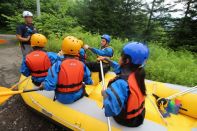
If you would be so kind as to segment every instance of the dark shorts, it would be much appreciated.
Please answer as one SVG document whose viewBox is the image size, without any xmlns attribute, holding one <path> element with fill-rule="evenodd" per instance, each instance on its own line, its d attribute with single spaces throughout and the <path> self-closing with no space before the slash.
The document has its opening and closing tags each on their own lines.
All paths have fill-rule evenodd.
<svg viewBox="0 0 197 131">
<path fill-rule="evenodd" d="M 88 68 L 89 68 L 91 72 L 99 72 L 99 78 L 101 82 L 102 79 L 100 67 L 100 63 L 98 62 L 87 62 L 86 64 Z M 110 69 L 110 65 L 106 63 L 103 63 L 103 68 L 104 76 Z"/>
</svg>

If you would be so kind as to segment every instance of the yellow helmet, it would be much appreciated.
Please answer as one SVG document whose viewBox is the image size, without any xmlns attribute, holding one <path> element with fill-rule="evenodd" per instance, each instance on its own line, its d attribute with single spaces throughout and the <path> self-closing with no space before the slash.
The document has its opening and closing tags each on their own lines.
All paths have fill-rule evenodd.
<svg viewBox="0 0 197 131">
<path fill-rule="evenodd" d="M 41 47 L 45 47 L 45 46 L 47 42 L 47 40 L 45 36 L 41 34 L 33 34 L 31 37 L 31 38 L 30 42 L 32 47 L 36 46 Z"/>
<path fill-rule="evenodd" d="M 62 43 L 62 50 L 63 54 L 72 55 L 78 55 L 79 53 L 79 51 L 81 47 L 80 42 L 77 40 L 78 39 L 72 36 L 68 36 L 66 37 L 65 37 Z"/>
<path fill-rule="evenodd" d="M 82 48 L 84 44 L 82 40 L 78 40 L 81 46 Z"/>
</svg>

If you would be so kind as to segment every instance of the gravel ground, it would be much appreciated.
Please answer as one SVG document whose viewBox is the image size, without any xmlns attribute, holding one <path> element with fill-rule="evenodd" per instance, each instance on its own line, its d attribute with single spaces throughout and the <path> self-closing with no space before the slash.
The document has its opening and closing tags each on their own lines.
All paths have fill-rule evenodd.
<svg viewBox="0 0 197 131">
<path fill-rule="evenodd" d="M 4 105 L 0 106 L 0 131 L 42 131 L 40 130 L 47 131 L 45 130 L 50 131 L 62 130 L 63 129 L 53 124 L 49 121 L 41 116 L 30 110 L 26 107 L 20 95 L 16 95 L 7 101 Z M 20 49 L 18 46 L 14 45 L 0 45 L 0 85 L 2 86 L 9 87 L 14 84 L 18 82 L 20 75 L 19 70 L 22 57 L 21 54 Z"/>
</svg>

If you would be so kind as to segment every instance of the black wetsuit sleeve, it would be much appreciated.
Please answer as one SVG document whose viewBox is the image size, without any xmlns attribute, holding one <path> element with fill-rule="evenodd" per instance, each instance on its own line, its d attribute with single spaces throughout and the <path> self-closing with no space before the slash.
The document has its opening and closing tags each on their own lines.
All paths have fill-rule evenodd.
<svg viewBox="0 0 197 131">
<path fill-rule="evenodd" d="M 21 35 L 22 37 L 22 26 L 20 24 L 18 27 L 17 25 L 16 31 L 16 35 Z"/>
</svg>

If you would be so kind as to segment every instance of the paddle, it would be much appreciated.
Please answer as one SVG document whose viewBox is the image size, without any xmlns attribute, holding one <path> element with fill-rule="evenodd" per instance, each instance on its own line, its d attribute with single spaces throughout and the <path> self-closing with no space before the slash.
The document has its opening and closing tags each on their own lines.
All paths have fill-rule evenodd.
<svg viewBox="0 0 197 131">
<path fill-rule="evenodd" d="M 29 78 L 30 78 L 30 76 L 17 83 L 10 88 L 2 87 L 0 87 L 0 93 L 3 92 L 8 92 L 12 91 L 12 89 L 16 88 L 18 85 L 22 83 Z M 0 104 L 4 103 L 5 101 L 9 99 L 12 95 L 5 95 L 7 96 L 0 97 Z"/>
<path fill-rule="evenodd" d="M 29 78 L 32 76 L 28 76 L 30 77 L 27 77 L 21 81 L 20 81 L 14 85 L 10 88 L 9 89 L 13 90 L 14 89 L 20 84 L 21 84 Z"/>
<path fill-rule="evenodd" d="M 14 95 L 24 93 L 36 91 L 43 90 L 41 88 L 38 88 L 34 89 L 22 90 L 14 91 L 10 91 L 0 92 L 0 98 L 1 96 Z M 6 87 L 5 86 L 5 88 L 6 88 Z"/>
<path fill-rule="evenodd" d="M 103 90 L 106 90 L 105 85 L 105 83 L 104 74 L 102 61 L 100 61 L 100 66 L 102 79 L 102 84 Z M 109 117 L 107 117 L 108 129 L 108 131 L 111 131 L 111 126 Z"/>
<path fill-rule="evenodd" d="M 4 103 L 7 99 L 8 99 L 13 95 L 8 95 L 6 96 L 0 97 L 0 105 Z M 0 92 L 12 91 L 8 88 L 2 87 L 0 87 L 0 88 Z"/>
<path fill-rule="evenodd" d="M 0 95 L 0 104 L 4 103 L 4 102 L 10 98 L 12 96 L 18 94 L 30 92 L 41 90 L 43 89 L 39 88 L 26 90 L 23 90 L 13 91 L 8 88 L 4 87 L 0 87 L 1 90 Z"/>
</svg>

